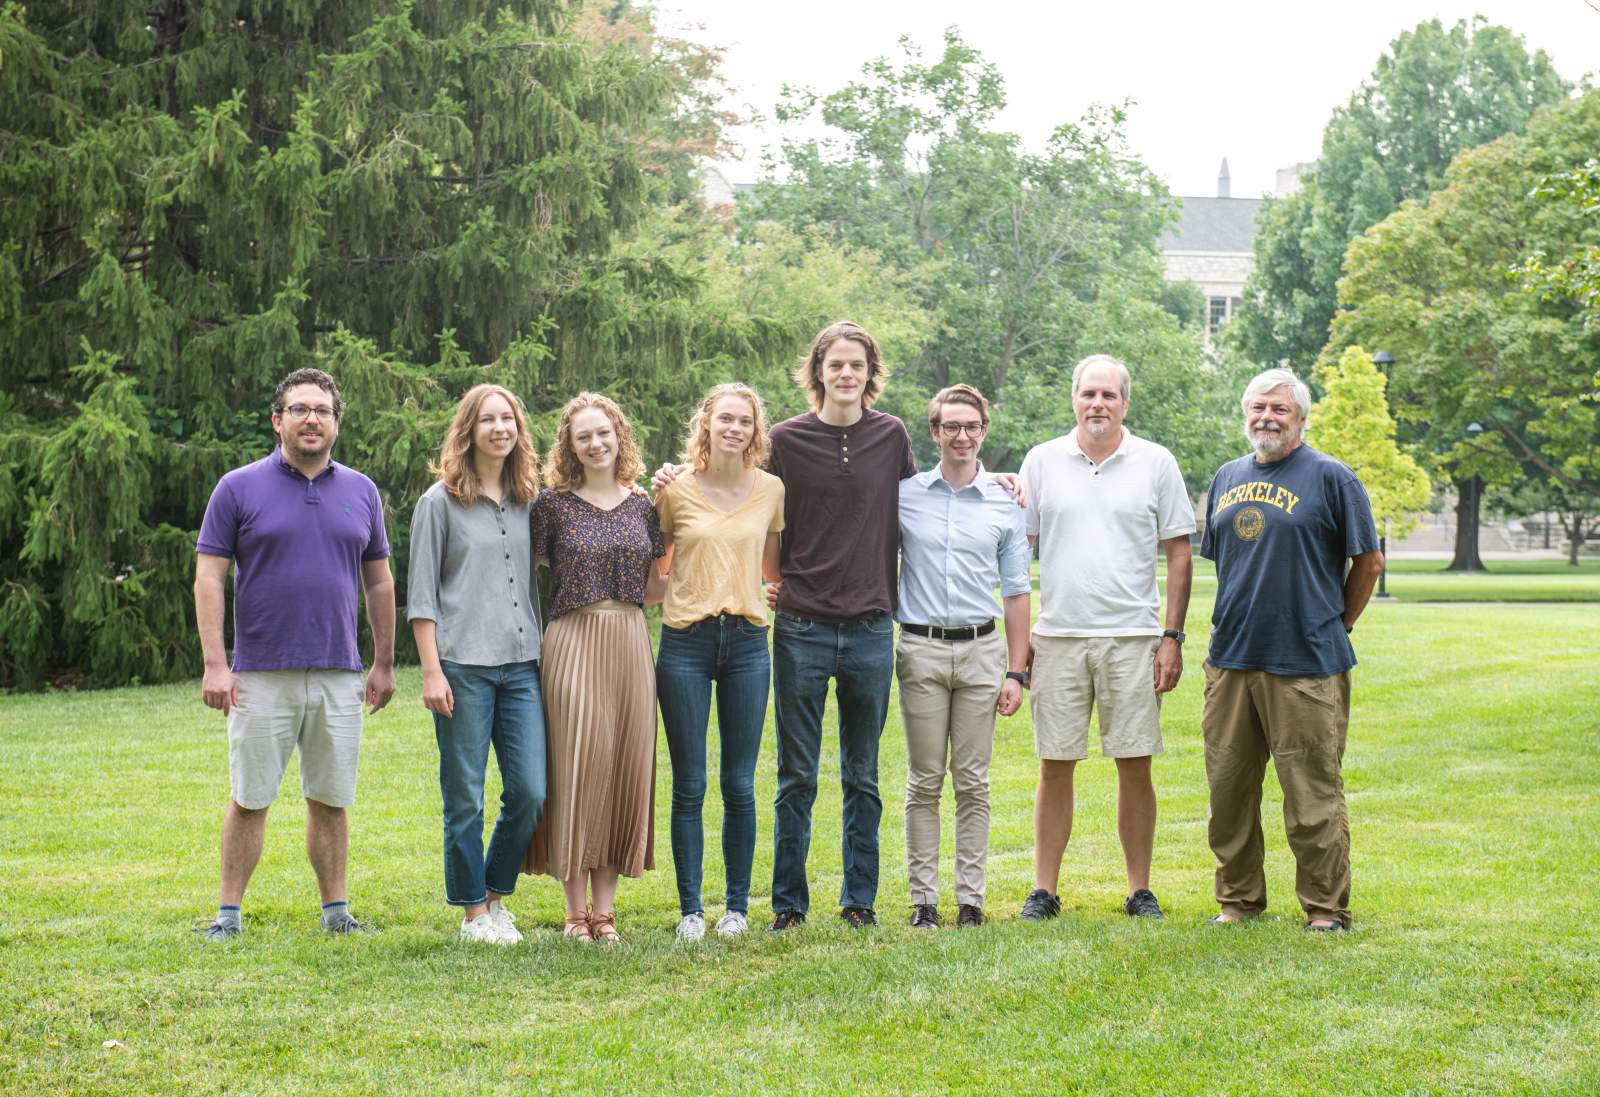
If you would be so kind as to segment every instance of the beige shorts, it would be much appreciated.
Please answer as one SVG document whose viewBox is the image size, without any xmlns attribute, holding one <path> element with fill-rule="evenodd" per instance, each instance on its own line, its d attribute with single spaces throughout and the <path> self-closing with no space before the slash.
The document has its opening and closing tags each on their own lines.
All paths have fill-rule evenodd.
<svg viewBox="0 0 1600 1097">
<path fill-rule="evenodd" d="M 228 715 L 230 786 L 232 800 L 244 809 L 256 810 L 268 807 L 275 799 L 292 752 L 299 745 L 302 792 L 306 798 L 334 807 L 348 807 L 354 802 L 358 756 L 362 730 L 363 679 L 360 672 L 340 669 L 291 669 L 237 672 L 238 701 Z"/>
<path fill-rule="evenodd" d="M 1097 708 L 1103 756 L 1115 758 L 1143 757 L 1161 753 L 1160 696 L 1154 689 L 1154 660 L 1160 637 L 1056 637 L 1033 634 L 1034 657 L 1030 695 L 1036 752 L 1042 760 L 1079 760 L 1087 758 L 1090 713 Z"/>
</svg>

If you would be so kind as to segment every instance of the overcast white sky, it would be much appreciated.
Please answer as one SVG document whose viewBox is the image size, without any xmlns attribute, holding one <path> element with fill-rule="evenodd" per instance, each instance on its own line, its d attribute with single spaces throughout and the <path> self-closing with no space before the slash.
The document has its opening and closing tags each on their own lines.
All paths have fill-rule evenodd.
<svg viewBox="0 0 1600 1097">
<path fill-rule="evenodd" d="M 1519 32 L 1530 49 L 1544 48 L 1561 74 L 1572 81 L 1600 67 L 1600 0 L 1352 0 L 1306 4 L 1285 0 L 1099 2 L 987 0 L 807 0 L 803 3 L 764 3 L 759 0 L 659 0 L 663 29 L 726 49 L 724 71 L 735 91 L 730 105 L 769 117 L 785 82 L 830 91 L 855 78 L 870 57 L 898 54 L 897 37 L 909 34 L 930 58 L 937 55 L 944 28 L 953 24 L 1006 78 L 1009 104 L 1001 123 L 1036 148 L 1057 124 L 1078 118 L 1089 104 L 1135 100 L 1127 129 L 1131 147 L 1180 195 L 1214 195 L 1219 162 L 1228 157 L 1235 198 L 1272 192 L 1276 168 L 1318 157 L 1321 131 L 1334 107 L 1345 103 L 1398 33 L 1432 17 L 1449 24 L 1478 13 Z M 745 158 L 725 169 L 733 182 L 752 182 L 759 176 L 761 145 L 776 142 L 777 126 L 771 122 L 735 132 Z"/>
</svg>

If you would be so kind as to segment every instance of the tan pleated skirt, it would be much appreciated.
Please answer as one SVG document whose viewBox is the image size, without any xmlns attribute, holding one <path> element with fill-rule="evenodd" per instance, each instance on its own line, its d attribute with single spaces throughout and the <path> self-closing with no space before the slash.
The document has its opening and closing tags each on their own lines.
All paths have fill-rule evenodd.
<svg viewBox="0 0 1600 1097">
<path fill-rule="evenodd" d="M 655 674 L 644 615 L 639 606 L 608 600 L 586 606 L 559 617 L 549 625 L 542 642 L 541 686 L 545 708 L 549 766 L 547 796 L 543 815 L 523 863 L 523 871 L 568 879 L 582 869 L 611 867 L 632 878 L 653 867 L 656 720 Z"/>
</svg>

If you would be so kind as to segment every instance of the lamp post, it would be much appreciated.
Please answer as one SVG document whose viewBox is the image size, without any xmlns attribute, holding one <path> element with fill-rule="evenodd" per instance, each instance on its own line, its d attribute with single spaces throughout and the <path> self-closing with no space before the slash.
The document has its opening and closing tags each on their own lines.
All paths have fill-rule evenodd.
<svg viewBox="0 0 1600 1097">
<path fill-rule="evenodd" d="M 1383 523 L 1383 529 L 1380 535 L 1380 551 L 1382 566 L 1379 577 L 1376 597 L 1382 599 L 1391 598 L 1386 589 L 1387 557 L 1387 534 L 1390 520 L 1386 517 Z M 1387 377 L 1387 368 L 1395 363 L 1394 355 L 1385 350 L 1380 350 L 1373 355 L 1372 361 Z"/>
</svg>

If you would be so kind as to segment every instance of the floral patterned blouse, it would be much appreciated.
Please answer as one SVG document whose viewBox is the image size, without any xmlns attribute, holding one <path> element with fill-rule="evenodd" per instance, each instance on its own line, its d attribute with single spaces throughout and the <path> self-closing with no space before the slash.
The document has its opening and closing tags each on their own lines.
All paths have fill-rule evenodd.
<svg viewBox="0 0 1600 1097">
<path fill-rule="evenodd" d="M 612 599 L 642 605 L 649 565 L 666 551 L 657 513 L 649 499 L 631 493 L 612 510 L 602 510 L 568 490 L 544 489 L 537 497 L 530 511 L 532 554 L 548 560 L 552 574 L 552 594 L 549 621 L 585 605 Z"/>
</svg>

